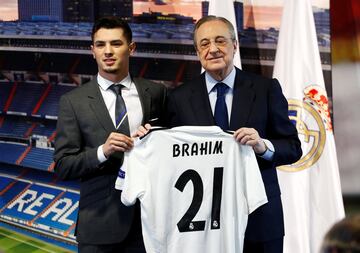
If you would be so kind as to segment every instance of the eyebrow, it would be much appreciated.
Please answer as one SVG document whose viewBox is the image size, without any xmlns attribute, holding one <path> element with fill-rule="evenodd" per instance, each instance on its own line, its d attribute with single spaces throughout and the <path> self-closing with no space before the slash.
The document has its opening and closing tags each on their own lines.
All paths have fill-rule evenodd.
<svg viewBox="0 0 360 253">
<path fill-rule="evenodd" d="M 221 35 L 219 35 L 214 38 L 215 40 L 221 38 L 226 38 L 228 37 Z M 200 40 L 200 42 L 203 41 L 207 41 L 211 39 L 208 38 L 204 38 Z"/>
<path fill-rule="evenodd" d="M 123 43 L 125 43 L 120 39 L 118 40 L 112 40 L 108 42 L 113 43 L 120 43 L 118 42 Z M 96 40 L 94 43 L 94 44 L 105 43 L 108 41 L 98 40 Z"/>
</svg>

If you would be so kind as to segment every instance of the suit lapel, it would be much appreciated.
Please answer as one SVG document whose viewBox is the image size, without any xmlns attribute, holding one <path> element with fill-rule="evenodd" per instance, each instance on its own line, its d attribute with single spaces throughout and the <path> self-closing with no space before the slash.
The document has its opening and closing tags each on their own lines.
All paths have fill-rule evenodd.
<svg viewBox="0 0 360 253">
<path fill-rule="evenodd" d="M 112 132 L 116 130 L 108 111 L 104 101 L 98 84 L 95 78 L 91 81 L 92 82 L 89 86 L 89 92 L 88 96 L 89 106 L 94 113 L 98 121 L 104 128 L 107 132 Z"/>
<path fill-rule="evenodd" d="M 230 129 L 235 130 L 246 125 L 248 121 L 249 115 L 252 109 L 254 98 L 255 100 L 255 93 L 252 87 L 253 85 L 252 81 L 248 78 L 246 76 L 240 69 L 236 69 L 236 75 L 234 87 L 233 100 L 230 121 Z"/>
<path fill-rule="evenodd" d="M 194 115 L 195 115 L 195 119 L 197 120 L 197 125 L 213 125 L 215 124 L 212 111 L 206 86 L 205 79 L 205 75 L 204 73 L 199 77 L 201 78 L 197 79 L 190 84 L 191 86 L 192 92 L 190 97 L 189 98 L 189 102 Z"/>
<path fill-rule="evenodd" d="M 142 108 L 143 114 L 142 124 L 144 124 L 149 121 L 151 105 L 151 95 L 149 92 L 149 87 L 146 82 L 141 81 L 141 79 L 134 78 L 133 81 L 136 87 L 139 97 Z"/>
</svg>

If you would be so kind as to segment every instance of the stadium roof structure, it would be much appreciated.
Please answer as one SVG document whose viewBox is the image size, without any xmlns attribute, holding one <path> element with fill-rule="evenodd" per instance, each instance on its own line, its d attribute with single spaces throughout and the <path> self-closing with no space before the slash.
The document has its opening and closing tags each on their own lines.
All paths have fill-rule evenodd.
<svg viewBox="0 0 360 253">
<path fill-rule="evenodd" d="M 90 55 L 91 35 L 92 23 L 39 22 L 0 22 L 0 51 L 40 52 L 49 53 L 62 53 Z M 159 24 L 143 23 L 130 23 L 133 33 L 134 42 L 138 43 L 134 57 L 147 58 L 198 61 L 192 40 L 194 24 L 179 24 L 163 23 Z M 260 55 L 262 65 L 267 65 L 272 66 L 275 54 L 278 35 L 278 30 L 271 28 L 267 30 L 257 30 L 253 28 L 249 28 L 242 31 L 239 35 L 241 55 L 243 64 L 253 64 L 253 52 L 255 48 L 261 51 Z M 326 54 L 330 54 L 330 40 L 328 28 L 324 26 L 317 27 L 318 33 L 320 52 Z"/>
<path fill-rule="evenodd" d="M 92 23 L 86 23 L 36 22 L 0 22 L 0 50 L 13 51 L 45 52 L 83 54 L 90 54 L 91 35 Z M 192 36 L 193 24 L 186 24 L 182 25 L 174 24 L 140 24 L 130 23 L 132 29 L 134 41 L 137 43 L 137 49 L 134 57 L 172 59 L 197 60 L 195 51 L 193 47 Z"/>
</svg>

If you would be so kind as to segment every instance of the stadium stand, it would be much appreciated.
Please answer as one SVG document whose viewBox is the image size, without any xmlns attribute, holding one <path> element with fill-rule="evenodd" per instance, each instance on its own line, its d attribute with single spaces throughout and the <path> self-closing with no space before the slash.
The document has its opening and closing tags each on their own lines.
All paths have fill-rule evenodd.
<svg viewBox="0 0 360 253">
<path fill-rule="evenodd" d="M 29 170 L 20 166 L 13 165 L 9 164 L 0 163 L 0 174 L 4 174 L 16 177 L 22 177 L 20 176 L 26 174 Z"/>
<path fill-rule="evenodd" d="M 24 167 L 47 171 L 53 169 L 53 156 L 52 141 L 55 135 L 58 100 L 60 96 L 74 88 L 74 86 L 51 84 L 46 85 L 41 82 L 27 82 L 29 81 L 11 84 L 8 82 L 0 82 L 6 89 L 2 90 L 1 95 L 1 101 L 6 101 L 1 114 L 0 123 L 0 163 L 11 164 L 19 164 Z M 41 147 L 33 146 L 40 144 Z"/>
<path fill-rule="evenodd" d="M 52 87 L 37 113 L 43 116 L 57 116 L 58 112 L 59 98 L 64 94 L 75 88 L 75 86 L 69 86 L 59 84 L 55 84 L 50 86 Z"/>
<path fill-rule="evenodd" d="M 0 192 L 3 192 L 9 184 L 13 182 L 13 179 L 5 177 L 3 177 L 1 181 L 0 179 Z M 0 204 L 0 209 L 5 205 L 5 201 L 1 201 Z"/>
<path fill-rule="evenodd" d="M 22 114 L 23 115 L 31 115 L 33 109 L 36 105 L 45 89 L 45 85 L 42 83 L 19 83 L 15 93 L 14 97 L 10 106 L 8 110 L 8 114 L 11 110 L 11 112 L 17 112 Z"/>
<path fill-rule="evenodd" d="M 76 245 L 74 232 L 77 214 L 79 195 L 79 184 L 75 181 L 59 181 L 54 173 L 37 170 L 29 169 L 19 165 L 4 164 L 0 160 L 0 221 L 15 227 L 31 231 L 40 235 L 44 235 L 48 238 L 52 238 L 56 241 L 60 240 L 70 245 Z M 4 153 L 0 150 L 1 154 Z"/>
<path fill-rule="evenodd" d="M 130 67 L 131 75 L 136 77 L 140 77 L 141 73 L 141 69 L 142 70 L 144 66 L 148 64 L 148 60 L 146 60 L 138 58 L 130 58 Z"/>
<path fill-rule="evenodd" d="M 11 90 L 13 84 L 7 81 L 0 81 L 0 113 L 4 112 L 3 111 Z"/>
<path fill-rule="evenodd" d="M 157 79 L 169 81 L 173 81 L 176 79 L 176 75 L 180 65 L 179 61 L 173 62 L 175 63 L 170 65 L 164 60 L 160 60 L 154 59 L 149 62 L 148 68 L 144 76 L 143 77 L 147 79 Z"/>
<path fill-rule="evenodd" d="M 50 166 L 53 161 L 53 150 L 49 149 L 40 148 L 32 147 L 24 158 L 20 163 L 20 165 L 31 168 L 45 170 L 49 170 Z"/>
<path fill-rule="evenodd" d="M 48 236 L 75 244 L 74 228 L 75 228 L 78 204 L 79 196 L 79 192 L 60 187 L 47 184 L 43 184 L 23 178 L 3 174 L 0 167 L 0 218 L 4 222 L 14 226 L 26 228 L 39 233 L 45 234 Z"/>
<path fill-rule="evenodd" d="M 184 72 L 183 70 L 183 75 L 182 80 L 183 82 L 191 80 L 193 77 L 199 75 L 199 74 L 201 71 L 201 66 L 199 62 L 189 61 L 187 61 L 185 67 Z"/>
<path fill-rule="evenodd" d="M 1 181 L 7 182 L 8 183 L 4 184 L 2 190 L 1 188 L 1 192 L 0 212 L 1 214 L 3 211 L 10 202 L 27 187 L 30 185 L 26 182 L 18 181 L 18 180 L 0 176 Z"/>
<path fill-rule="evenodd" d="M 2 68 L 4 70 L 21 71 L 21 72 L 25 71 L 29 71 L 29 72 L 33 71 L 34 66 L 34 62 L 36 62 L 36 58 L 37 56 L 33 54 L 23 54 L 20 52 L 2 52 L 2 55 L 5 60 L 4 60 Z M 18 60 L 21 59 L 20 61 Z"/>
<path fill-rule="evenodd" d="M 22 119 L 21 117 L 5 117 L 2 124 L 0 127 L 0 136 L 8 136 L 21 137 L 25 137 L 27 130 L 31 127 L 31 123 Z"/>
<path fill-rule="evenodd" d="M 0 163 L 0 174 L 5 174 L 5 175 L 14 177 L 19 178 L 25 178 L 28 180 L 40 183 L 52 185 L 62 187 L 76 191 L 78 191 L 80 187 L 79 186 L 78 182 L 76 180 L 72 181 L 64 181 L 58 180 L 57 176 L 54 173 L 45 171 L 31 169 L 22 167 L 22 166 L 10 164 L 6 164 Z"/>
<path fill-rule="evenodd" d="M 62 193 L 62 191 L 58 189 L 54 188 L 44 189 L 45 187 L 41 185 L 34 184 L 30 181 L 25 182 L 20 180 L 14 179 L 19 186 L 18 188 L 21 189 L 20 193 L 15 195 L 11 193 L 11 197 L 8 202 L 7 208 L 3 209 L 1 214 L 8 216 L 15 220 L 21 220 L 25 222 L 32 222 L 36 218 L 38 213 L 41 213 L 40 207 L 42 206 L 48 206 L 54 198 Z M 28 202 L 34 202 L 30 200 L 35 200 L 38 196 L 44 194 L 44 193 L 48 194 L 41 199 L 41 206 L 29 205 Z M 13 187 L 11 187 L 11 192 L 13 191 Z M 6 191 L 9 192 L 10 190 Z"/>
<path fill-rule="evenodd" d="M 56 121 L 45 121 L 41 123 L 36 123 L 36 125 L 32 132 L 30 133 L 33 135 L 38 135 L 42 136 L 51 137 L 54 132 L 55 132 L 56 126 Z"/>
<path fill-rule="evenodd" d="M 15 164 L 16 162 L 27 147 L 28 146 L 20 144 L 14 143 L 5 143 L 0 141 L 0 162 L 11 164 Z"/>
<path fill-rule="evenodd" d="M 46 171 L 53 171 L 53 149 L 49 148 L 39 148 L 29 145 L 7 142 L 0 141 L 0 163 L 21 165 L 22 166 L 29 168 Z"/>
<path fill-rule="evenodd" d="M 1 125 L 0 123 L 0 141 L 2 137 L 12 137 L 27 138 L 33 135 L 51 137 L 55 131 L 56 125 L 56 120 L 48 120 L 36 118 L 29 117 L 25 117 L 14 115 L 7 115 L 3 117 Z M 46 116 L 50 117 L 51 116 L 45 115 Z"/>
</svg>

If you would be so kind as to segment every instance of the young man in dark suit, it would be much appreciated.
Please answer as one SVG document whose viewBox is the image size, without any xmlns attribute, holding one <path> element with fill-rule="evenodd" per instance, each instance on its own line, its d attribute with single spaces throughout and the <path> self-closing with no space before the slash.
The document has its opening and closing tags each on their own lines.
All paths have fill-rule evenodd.
<svg viewBox="0 0 360 253">
<path fill-rule="evenodd" d="M 145 252 L 142 238 L 139 209 L 139 205 L 125 207 L 120 201 L 120 193 L 114 187 L 118 172 L 123 160 L 123 153 L 131 149 L 134 144 L 130 134 L 135 132 L 139 126 L 152 119 L 161 119 L 166 94 L 164 87 L 142 79 L 131 78 L 129 74 L 129 58 L 135 50 L 135 44 L 132 40 L 132 33 L 128 24 L 115 17 L 108 17 L 97 20 L 93 26 L 91 51 L 98 66 L 98 76 L 91 81 L 61 97 L 57 128 L 57 136 L 55 142 L 55 170 L 61 179 L 80 179 L 80 200 L 76 231 L 76 237 L 79 244 L 79 252 L 98 252 L 141 253 Z"/>
<path fill-rule="evenodd" d="M 289 119 L 287 101 L 282 92 L 278 81 L 242 71 L 234 66 L 233 60 L 237 45 L 234 28 L 230 22 L 224 18 L 212 16 L 207 16 L 199 20 L 195 26 L 194 33 L 194 43 L 198 57 L 205 72 L 193 80 L 180 86 L 171 92 L 168 97 L 167 116 L 168 126 L 197 125 L 201 126 L 218 125 L 224 130 L 233 130 L 235 140 L 245 145 L 250 145 L 255 152 L 268 198 L 268 203 L 262 206 L 249 215 L 244 244 L 244 253 L 281 253 L 283 249 L 284 226 L 280 190 L 277 177 L 276 166 L 293 163 L 297 161 L 302 155 L 301 146 L 296 129 Z M 138 134 L 142 135 L 146 133 L 150 126 L 149 124 L 139 128 Z"/>
</svg>

